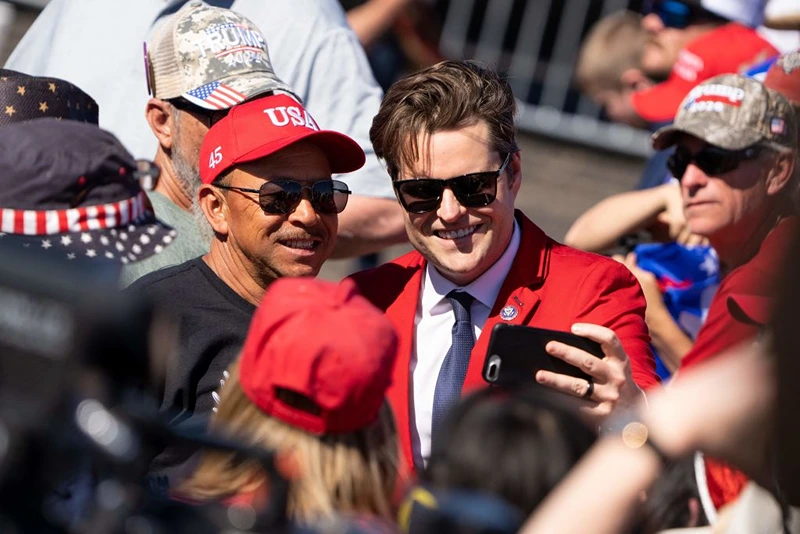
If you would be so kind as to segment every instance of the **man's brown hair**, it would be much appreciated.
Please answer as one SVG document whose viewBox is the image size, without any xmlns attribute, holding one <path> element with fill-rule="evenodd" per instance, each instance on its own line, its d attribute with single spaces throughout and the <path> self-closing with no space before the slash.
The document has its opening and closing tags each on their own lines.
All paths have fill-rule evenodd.
<svg viewBox="0 0 800 534">
<path fill-rule="evenodd" d="M 409 76 L 393 84 L 387 92 L 370 129 L 370 138 L 377 156 L 386 162 L 388 171 L 393 180 L 397 179 L 401 168 L 412 169 L 419 156 L 419 135 L 424 140 L 435 132 L 463 128 L 484 121 L 488 124 L 493 148 L 502 155 L 519 150 L 515 137 L 515 124 L 516 102 L 510 86 L 505 79 L 492 70 L 472 61 L 444 61 Z"/>
</svg>

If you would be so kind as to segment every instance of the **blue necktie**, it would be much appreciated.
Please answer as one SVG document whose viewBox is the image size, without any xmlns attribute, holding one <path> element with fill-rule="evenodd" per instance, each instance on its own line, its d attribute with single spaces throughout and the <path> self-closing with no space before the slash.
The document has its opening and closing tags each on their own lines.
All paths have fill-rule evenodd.
<svg viewBox="0 0 800 534">
<path fill-rule="evenodd" d="M 433 436 L 443 420 L 448 410 L 460 400 L 462 388 L 467 371 L 471 353 L 474 346 L 474 340 L 473 329 L 471 324 L 470 309 L 472 303 L 475 299 L 469 293 L 453 290 L 446 296 L 453 308 L 455 320 L 452 330 L 452 339 L 451 346 L 446 355 L 438 376 L 434 396 L 431 432 Z"/>
</svg>

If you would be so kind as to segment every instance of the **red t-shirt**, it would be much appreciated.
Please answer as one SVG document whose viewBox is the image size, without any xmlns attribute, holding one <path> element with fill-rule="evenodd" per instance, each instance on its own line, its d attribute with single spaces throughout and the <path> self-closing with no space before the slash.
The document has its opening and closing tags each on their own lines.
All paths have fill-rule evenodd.
<svg viewBox="0 0 800 534">
<path fill-rule="evenodd" d="M 775 297 L 777 290 L 777 283 L 784 261 L 785 256 L 800 222 L 799 217 L 789 217 L 780 222 L 777 227 L 768 234 L 755 256 L 749 261 L 730 272 L 723 280 L 712 300 L 706 321 L 700 330 L 690 352 L 683 358 L 680 369 L 682 371 L 755 337 L 760 333 L 761 325 L 736 311 L 737 307 L 730 297 L 737 299 L 740 305 L 744 297 L 754 301 L 763 300 L 771 301 Z"/>
<path fill-rule="evenodd" d="M 681 372 L 757 336 L 768 316 L 764 309 L 770 307 L 779 290 L 778 285 L 786 254 L 800 223 L 800 217 L 789 217 L 780 222 L 777 227 L 770 232 L 753 258 L 728 274 L 723 280 L 711 303 L 706 321 L 700 330 L 692 348 L 682 361 Z M 748 481 L 746 476 L 722 462 L 706 457 L 706 475 L 709 494 L 717 509 L 736 499 Z"/>
</svg>

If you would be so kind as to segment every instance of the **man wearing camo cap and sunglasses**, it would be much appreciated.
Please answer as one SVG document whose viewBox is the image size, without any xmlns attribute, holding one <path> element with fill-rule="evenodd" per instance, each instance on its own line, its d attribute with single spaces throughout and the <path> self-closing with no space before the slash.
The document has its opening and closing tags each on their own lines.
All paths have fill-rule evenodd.
<svg viewBox="0 0 800 534">
<path fill-rule="evenodd" d="M 769 319 L 772 300 L 778 290 L 775 283 L 798 224 L 791 196 L 797 185 L 793 176 L 797 150 L 797 120 L 791 105 L 783 96 L 753 79 L 731 74 L 715 77 L 694 88 L 681 104 L 674 124 L 655 132 L 653 142 L 655 149 L 677 147 L 668 164 L 671 172 L 680 181 L 687 225 L 693 233 L 707 237 L 719 256 L 723 279 L 710 305 L 707 318 L 688 354 L 682 359 L 681 372 L 741 344 L 755 339 Z M 746 481 L 726 466 L 710 461 L 705 469 L 707 484 L 700 485 L 707 510 L 711 502 L 717 508 L 734 499 Z"/>
</svg>

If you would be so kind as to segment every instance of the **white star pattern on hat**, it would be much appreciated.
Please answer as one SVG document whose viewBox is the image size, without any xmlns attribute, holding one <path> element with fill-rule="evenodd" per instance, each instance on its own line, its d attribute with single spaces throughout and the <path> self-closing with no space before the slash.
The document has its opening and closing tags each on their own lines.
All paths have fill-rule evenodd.
<svg viewBox="0 0 800 534">
<path fill-rule="evenodd" d="M 82 233 L 80 237 L 81 241 L 84 243 L 88 243 L 92 242 L 92 237 L 90 234 L 86 233 Z"/>
<path fill-rule="evenodd" d="M 108 246 L 110 241 L 109 240 L 105 235 L 101 235 L 100 238 L 100 243 L 104 246 Z"/>
<path fill-rule="evenodd" d="M 47 249 L 51 248 L 52 246 L 51 242 L 49 239 L 46 239 L 42 240 L 42 248 Z"/>
<path fill-rule="evenodd" d="M 150 243 L 150 237 L 144 234 L 140 236 L 140 239 L 141 243 L 146 245 L 146 244 Z"/>
<path fill-rule="evenodd" d="M 140 254 L 142 249 L 141 248 L 138 244 L 134 244 L 131 248 L 132 252 L 136 254 Z"/>
<path fill-rule="evenodd" d="M 155 227 L 154 226 L 150 226 L 147 230 L 147 234 L 148 233 L 151 235 L 155 235 L 156 231 L 157 231 Z"/>
<path fill-rule="evenodd" d="M 116 242 L 115 246 L 117 250 L 121 252 L 124 251 L 124 246 L 122 243 L 118 242 Z"/>
<path fill-rule="evenodd" d="M 96 251 L 93 249 L 88 249 L 85 255 L 92 258 L 96 256 Z"/>
<path fill-rule="evenodd" d="M 71 245 L 72 241 L 71 237 L 67 235 L 63 235 L 60 240 L 62 245 L 65 246 Z"/>
<path fill-rule="evenodd" d="M 168 235 L 163 237 L 163 242 L 167 244 L 171 243 L 172 239 L 172 237 Z"/>
<path fill-rule="evenodd" d="M 76 256 L 75 253 L 69 253 L 68 252 L 67 257 L 69 260 L 74 260 Z"/>
<path fill-rule="evenodd" d="M 121 257 L 120 260 L 122 264 L 126 264 L 129 263 L 128 259 L 124 257 Z"/>
<path fill-rule="evenodd" d="M 163 251 L 163 247 L 160 245 L 156 245 L 154 248 L 155 253 L 157 254 Z"/>
<path fill-rule="evenodd" d="M 114 254 L 110 252 L 106 252 L 105 255 L 105 257 L 109 259 L 113 259 L 114 258 Z"/>
<path fill-rule="evenodd" d="M 123 241 L 128 239 L 128 234 L 124 232 L 120 232 L 119 236 Z"/>
</svg>

